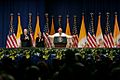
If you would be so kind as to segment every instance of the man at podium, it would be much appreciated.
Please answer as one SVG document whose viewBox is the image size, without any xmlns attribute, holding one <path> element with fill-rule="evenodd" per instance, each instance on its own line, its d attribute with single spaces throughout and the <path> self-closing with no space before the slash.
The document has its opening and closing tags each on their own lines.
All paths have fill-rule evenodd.
<svg viewBox="0 0 120 80">
<path fill-rule="evenodd" d="M 49 37 L 51 41 L 53 47 L 57 47 L 64 48 L 62 47 L 71 48 L 72 46 L 72 36 L 70 36 L 62 32 L 62 28 L 59 28 L 58 31 L 59 32 L 52 35 L 49 35 Z"/>
</svg>

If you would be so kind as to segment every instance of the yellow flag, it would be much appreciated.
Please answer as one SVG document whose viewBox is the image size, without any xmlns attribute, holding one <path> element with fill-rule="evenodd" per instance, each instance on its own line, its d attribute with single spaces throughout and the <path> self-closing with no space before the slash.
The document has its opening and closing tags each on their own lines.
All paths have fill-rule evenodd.
<svg viewBox="0 0 120 80">
<path fill-rule="evenodd" d="M 22 33 L 22 28 L 21 24 L 20 15 L 18 15 L 18 22 L 17 35 L 16 37 L 18 46 L 19 48 L 21 45 L 20 37 Z"/>
<path fill-rule="evenodd" d="M 53 35 L 55 33 L 54 24 L 54 20 L 52 16 L 52 21 L 51 28 L 50 35 Z"/>
<path fill-rule="evenodd" d="M 70 28 L 69 19 L 67 15 L 67 22 L 66 29 L 66 33 L 67 35 L 71 35 Z"/>
<path fill-rule="evenodd" d="M 118 43 L 118 39 L 120 38 L 120 33 L 118 23 L 117 19 L 117 15 L 115 15 L 115 19 L 114 30 L 114 36 L 113 34 L 115 45 L 119 44 Z"/>
<path fill-rule="evenodd" d="M 96 34 L 96 40 L 98 45 L 99 43 L 100 38 L 102 40 L 103 40 L 103 36 L 101 26 L 101 21 L 100 23 L 101 19 L 101 16 L 99 14 L 98 18 L 98 22 Z"/>
<path fill-rule="evenodd" d="M 36 37 L 37 38 L 39 33 L 41 32 L 40 29 L 39 20 L 39 16 L 37 16 L 37 20 L 36 25 L 34 36 L 34 41 L 36 41 Z"/>
<path fill-rule="evenodd" d="M 79 35 L 79 40 L 78 47 L 82 47 L 85 46 L 86 41 L 87 43 L 86 35 L 86 31 L 84 19 L 84 15 L 83 14 L 82 19 L 81 27 Z"/>
</svg>

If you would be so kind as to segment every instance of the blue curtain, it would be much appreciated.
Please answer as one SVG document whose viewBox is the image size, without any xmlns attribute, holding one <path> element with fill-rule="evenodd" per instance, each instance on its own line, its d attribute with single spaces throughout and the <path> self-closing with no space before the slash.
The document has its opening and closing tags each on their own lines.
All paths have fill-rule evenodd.
<svg viewBox="0 0 120 80">
<path fill-rule="evenodd" d="M 51 23 L 51 16 L 54 15 L 55 17 L 55 28 L 57 33 L 58 25 L 58 15 L 62 15 L 62 27 L 64 32 L 65 32 L 66 26 L 66 15 L 68 14 L 70 17 L 70 25 L 72 30 L 73 22 L 73 16 L 76 15 L 77 15 L 77 20 L 78 34 L 79 32 L 79 31 L 81 23 L 82 12 L 84 12 L 85 16 L 85 21 L 87 30 L 88 30 L 90 17 L 90 12 L 93 12 L 94 14 L 94 27 L 96 32 L 97 25 L 98 13 L 101 12 L 101 23 L 103 31 L 104 34 L 104 31 L 106 23 L 106 12 L 110 12 L 110 24 L 112 32 L 113 32 L 114 18 L 114 12 L 118 12 L 118 22 L 120 22 L 120 16 L 119 18 L 120 12 L 120 1 L 118 0 L 0 0 L 0 47 L 5 47 L 6 43 L 6 38 L 9 31 L 9 25 L 10 17 L 10 13 L 14 13 L 14 21 L 13 26 L 14 24 L 14 28 L 15 34 L 17 31 L 17 13 L 20 13 L 21 17 L 22 28 L 27 28 L 28 26 L 28 15 L 30 11 L 32 14 L 32 27 L 34 32 L 36 21 L 36 15 L 39 14 L 40 16 L 40 22 L 42 30 L 42 32 L 45 24 L 45 17 L 44 15 L 46 12 L 49 13 L 49 19 L 50 21 L 49 26 Z"/>
</svg>

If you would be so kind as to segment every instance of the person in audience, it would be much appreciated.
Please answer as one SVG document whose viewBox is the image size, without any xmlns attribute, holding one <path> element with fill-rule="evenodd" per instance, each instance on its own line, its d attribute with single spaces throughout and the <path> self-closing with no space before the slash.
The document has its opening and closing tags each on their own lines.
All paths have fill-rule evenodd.
<svg viewBox="0 0 120 80">
<path fill-rule="evenodd" d="M 39 62 L 37 65 L 39 68 L 39 73 L 41 77 L 42 80 L 48 80 L 49 76 L 50 77 L 49 75 L 50 71 L 49 73 L 49 68 L 48 64 L 43 61 Z"/>
<path fill-rule="evenodd" d="M 36 39 L 36 47 L 45 47 L 44 40 L 43 35 L 42 37 L 41 31 L 38 35 L 38 37 Z"/>
<path fill-rule="evenodd" d="M 79 80 L 81 78 L 83 80 L 87 80 L 88 77 L 87 72 L 84 65 L 81 63 L 77 61 L 76 60 L 75 56 L 75 52 L 71 50 L 67 50 L 69 51 L 66 51 L 65 55 L 65 59 L 64 62 L 65 62 L 63 66 L 60 70 L 58 74 L 57 73 L 58 77 L 55 78 L 59 78 L 56 80 Z M 87 78 L 84 77 L 85 75 L 86 77 Z"/>
<path fill-rule="evenodd" d="M 116 67 L 112 69 L 110 73 L 110 80 L 120 80 L 120 67 Z"/>
<path fill-rule="evenodd" d="M 21 47 L 32 47 L 32 43 L 30 35 L 28 34 L 28 30 L 26 29 L 24 29 L 24 33 L 22 34 L 20 40 L 21 38 Z"/>
<path fill-rule="evenodd" d="M 120 50 L 118 48 L 118 52 L 114 53 L 114 58 L 112 59 L 107 55 L 106 50 L 101 51 L 101 50 L 96 52 L 98 58 L 94 58 L 94 57 L 91 50 L 88 50 L 84 52 L 84 54 L 81 52 L 76 51 L 78 50 L 67 49 L 62 56 L 62 58 L 60 59 L 56 58 L 56 56 L 53 52 L 49 52 L 51 53 L 49 57 L 47 60 L 43 59 L 43 54 L 41 50 L 40 55 L 33 54 L 32 53 L 31 58 L 27 59 L 25 55 L 16 56 L 15 60 L 13 60 L 12 61 L 11 56 L 4 56 L 0 61 L 0 80 L 81 80 L 79 79 L 86 80 L 120 80 L 120 53 L 119 55 Z M 40 60 L 38 60 L 32 59 L 32 56 L 35 56 L 39 57 Z M 23 49 L 23 52 L 21 51 L 19 52 L 23 53 L 25 51 Z M 10 53 L 5 51 L 5 53 Z M 51 54 L 54 54 L 54 56 L 52 55 Z M 114 50 L 116 50 L 115 48 Z M 33 57 L 35 58 L 37 57 Z"/>
<path fill-rule="evenodd" d="M 4 73 L 3 72 L 0 76 L 0 80 L 15 80 L 15 79 L 12 75 Z"/>
<path fill-rule="evenodd" d="M 27 67 L 25 71 L 25 78 L 24 76 L 25 80 L 41 80 L 39 69 L 39 67 L 33 65 L 28 67 Z"/>
</svg>

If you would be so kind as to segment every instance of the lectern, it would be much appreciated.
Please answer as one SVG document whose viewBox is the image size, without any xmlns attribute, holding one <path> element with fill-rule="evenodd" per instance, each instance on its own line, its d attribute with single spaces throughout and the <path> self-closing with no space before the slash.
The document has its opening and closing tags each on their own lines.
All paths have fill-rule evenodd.
<svg viewBox="0 0 120 80">
<path fill-rule="evenodd" d="M 67 43 L 67 38 L 66 37 L 58 36 L 59 37 L 54 37 L 54 42 L 55 48 L 65 48 Z"/>
</svg>

